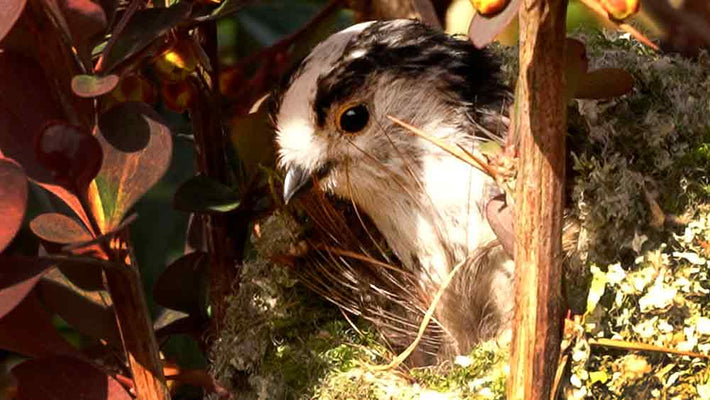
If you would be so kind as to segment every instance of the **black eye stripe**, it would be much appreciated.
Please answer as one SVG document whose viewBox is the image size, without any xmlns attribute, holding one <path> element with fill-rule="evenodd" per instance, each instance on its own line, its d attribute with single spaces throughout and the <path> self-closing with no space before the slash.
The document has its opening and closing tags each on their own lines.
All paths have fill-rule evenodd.
<svg viewBox="0 0 710 400">
<path fill-rule="evenodd" d="M 366 106 L 362 104 L 357 105 L 346 108 L 339 116 L 337 123 L 338 127 L 343 131 L 350 133 L 355 133 L 361 131 L 368 124 L 369 118 L 369 112 Z"/>
<path fill-rule="evenodd" d="M 431 85 L 425 80 L 436 81 L 439 85 L 438 90 L 446 89 L 460 101 L 467 102 L 471 115 L 476 115 L 478 107 L 482 104 L 496 104 L 505 98 L 506 89 L 498 79 L 499 69 L 498 64 L 486 51 L 478 50 L 467 40 L 462 40 L 431 29 L 420 23 L 413 21 L 405 25 L 395 21 L 383 21 L 373 23 L 352 39 L 344 51 L 344 56 L 357 51 L 363 55 L 355 58 L 344 57 L 335 64 L 332 69 L 318 78 L 316 95 L 313 106 L 318 126 L 324 127 L 329 111 L 334 104 L 345 102 L 368 83 L 368 79 L 384 72 L 416 82 Z"/>
</svg>

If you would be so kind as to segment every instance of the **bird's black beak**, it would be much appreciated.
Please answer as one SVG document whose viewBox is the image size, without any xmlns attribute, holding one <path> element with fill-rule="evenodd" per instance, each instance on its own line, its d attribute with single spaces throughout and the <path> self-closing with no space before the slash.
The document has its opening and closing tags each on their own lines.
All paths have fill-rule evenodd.
<svg viewBox="0 0 710 400">
<path fill-rule="evenodd" d="M 302 168 L 297 166 L 290 166 L 287 171 L 284 182 L 284 190 L 283 194 L 286 205 L 294 196 L 308 188 L 312 182 L 311 175 L 309 174 Z"/>
</svg>

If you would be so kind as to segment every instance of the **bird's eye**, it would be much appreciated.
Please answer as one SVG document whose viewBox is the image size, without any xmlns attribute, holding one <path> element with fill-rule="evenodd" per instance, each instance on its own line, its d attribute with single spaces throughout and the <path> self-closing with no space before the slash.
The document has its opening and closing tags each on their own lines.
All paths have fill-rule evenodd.
<svg viewBox="0 0 710 400">
<path fill-rule="evenodd" d="M 343 108 L 338 117 L 337 123 L 339 128 L 343 131 L 350 133 L 356 133 L 365 128 L 369 120 L 369 113 L 367 108 L 362 104 L 351 106 Z"/>
</svg>

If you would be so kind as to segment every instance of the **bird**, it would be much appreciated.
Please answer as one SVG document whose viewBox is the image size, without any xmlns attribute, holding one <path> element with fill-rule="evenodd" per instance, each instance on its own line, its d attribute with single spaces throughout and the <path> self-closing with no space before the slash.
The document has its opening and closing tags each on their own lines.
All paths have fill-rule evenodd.
<svg viewBox="0 0 710 400">
<path fill-rule="evenodd" d="M 275 131 L 279 167 L 284 173 L 283 200 L 287 204 L 309 192 L 318 191 L 332 198 L 352 205 L 359 221 L 367 220 L 383 238 L 390 251 L 382 251 L 384 259 L 399 263 L 410 281 L 398 289 L 399 283 L 389 283 L 394 289 L 378 292 L 406 291 L 399 294 L 402 304 L 411 304 L 409 296 L 424 300 L 423 308 L 456 265 L 465 264 L 446 290 L 434 314 L 446 343 L 446 351 L 439 349 L 438 354 L 464 354 L 479 342 L 497 337 L 509 329 L 513 305 L 513 286 L 514 264 L 503 248 L 486 218 L 485 208 L 488 201 L 501 192 L 491 177 L 394 122 L 390 116 L 418 128 L 433 137 L 471 151 L 488 142 L 504 143 L 509 123 L 507 110 L 511 101 L 510 89 L 501 81 L 499 61 L 486 50 L 475 48 L 468 40 L 435 30 L 415 20 L 400 20 L 361 22 L 332 35 L 317 45 L 285 78 L 273 101 L 271 116 Z M 384 274 L 387 267 L 370 269 L 373 274 Z M 344 285 L 342 291 L 354 290 L 358 284 Z M 344 223 L 331 231 L 346 229 L 353 224 Z M 361 301 L 361 307 L 368 307 L 368 301 Z M 333 233 L 324 240 L 335 240 Z"/>
</svg>

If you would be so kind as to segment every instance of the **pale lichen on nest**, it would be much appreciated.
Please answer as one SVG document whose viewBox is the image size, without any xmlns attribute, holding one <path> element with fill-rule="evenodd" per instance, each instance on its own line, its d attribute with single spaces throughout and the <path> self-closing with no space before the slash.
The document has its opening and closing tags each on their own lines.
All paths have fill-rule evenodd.
<svg viewBox="0 0 710 400">
<path fill-rule="evenodd" d="M 710 251 L 710 178 L 710 59 L 705 53 L 696 60 L 650 53 L 626 37 L 595 34 L 586 37 L 592 66 L 612 66 L 626 69 L 634 75 L 637 84 L 633 94 L 604 103 L 577 102 L 588 134 L 574 158 L 575 178 L 572 195 L 575 211 L 589 236 L 587 268 L 593 274 L 582 335 L 572 353 L 572 372 L 566 398 L 622 399 L 628 398 L 710 399 L 707 360 L 702 356 L 671 354 L 678 351 L 710 354 L 710 332 L 710 282 L 708 278 Z M 626 342 L 628 349 L 622 350 L 612 345 L 596 345 L 590 348 L 586 339 L 593 341 L 604 338 Z M 632 343 L 641 343 L 656 347 L 650 348 Z M 648 351 L 633 352 L 634 347 Z"/>
<path fill-rule="evenodd" d="M 710 349 L 709 263 L 710 255 L 710 117 L 710 59 L 706 54 L 695 60 L 654 54 L 624 36 L 595 33 L 583 35 L 592 67 L 626 68 L 637 81 L 634 93 L 606 102 L 576 101 L 571 105 L 569 143 L 574 153 L 571 166 L 574 174 L 569 207 L 583 226 L 583 271 L 597 284 L 590 294 L 592 306 L 582 329 L 582 338 L 612 338 L 707 354 Z M 373 373 L 362 365 L 384 362 L 391 355 L 368 326 L 358 324 L 359 333 L 334 308 L 310 294 L 269 257 L 287 252 L 295 243 L 294 222 L 279 213 L 261 225 L 261 240 L 256 240 L 251 260 L 244 265 L 239 290 L 232 300 L 226 326 L 211 352 L 214 374 L 242 398 L 263 399 L 348 399 L 503 398 L 508 346 L 487 342 L 455 363 L 409 372 Z M 634 353 L 597 346 L 591 348 L 581 339 L 572 355 L 572 376 L 565 378 L 569 398 L 710 398 L 709 372 L 705 359 L 658 353 Z M 503 73 L 514 77 L 516 65 L 507 63 Z M 514 50 L 500 51 L 506 61 L 514 60 Z"/>
</svg>

